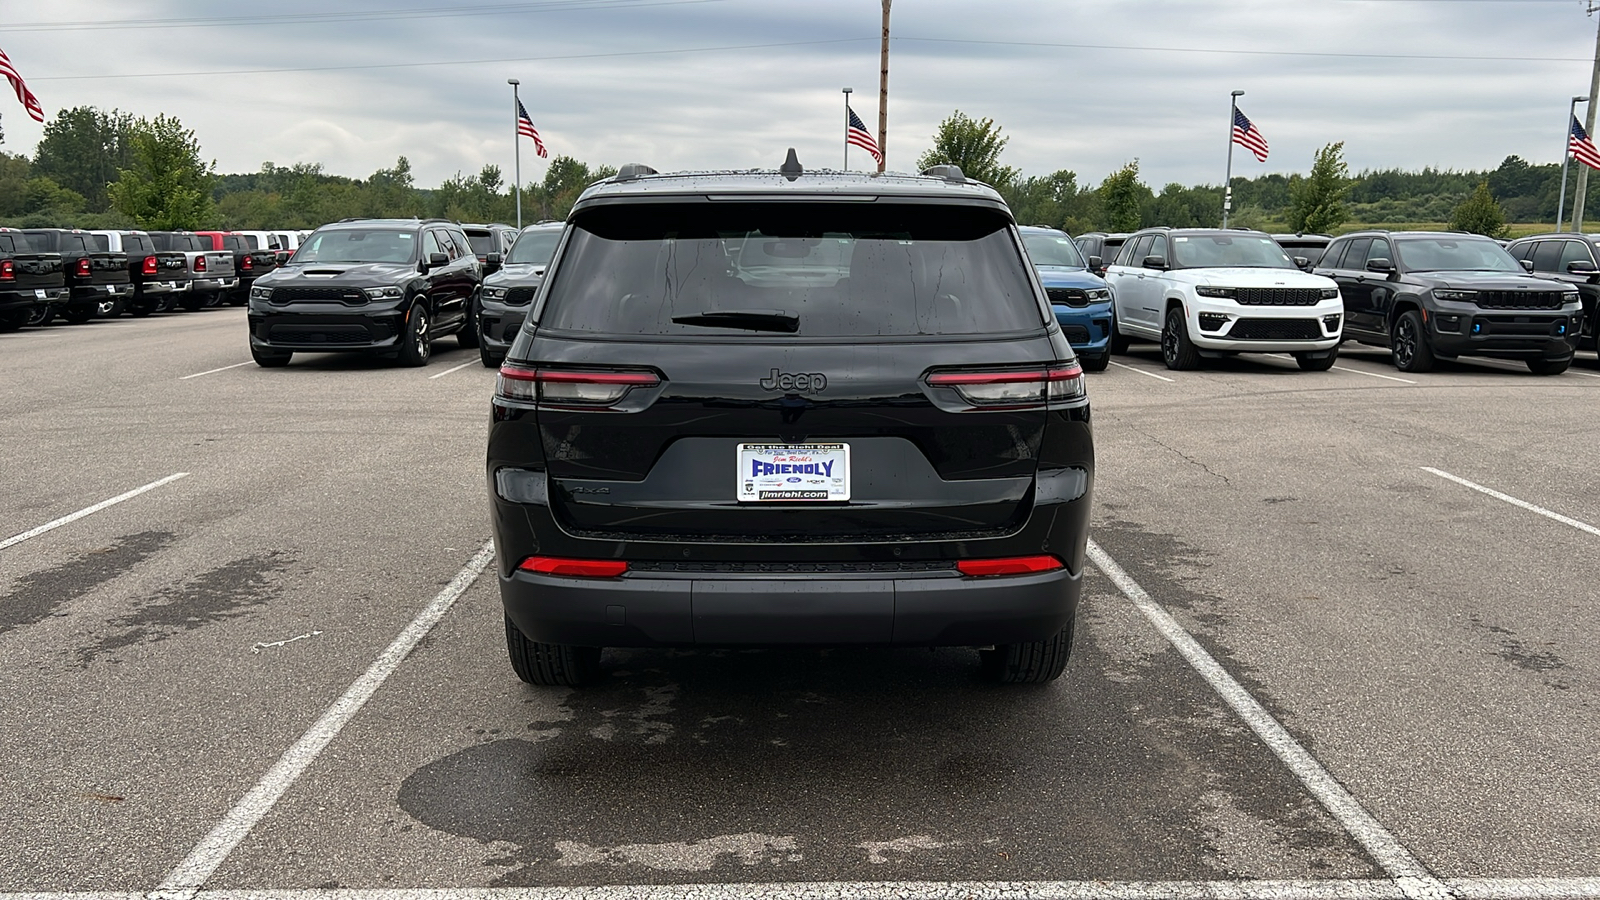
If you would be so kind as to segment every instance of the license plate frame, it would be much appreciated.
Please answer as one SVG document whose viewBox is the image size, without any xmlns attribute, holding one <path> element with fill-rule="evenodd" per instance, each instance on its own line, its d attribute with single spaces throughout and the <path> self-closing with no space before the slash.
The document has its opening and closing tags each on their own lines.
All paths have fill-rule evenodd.
<svg viewBox="0 0 1600 900">
<path fill-rule="evenodd" d="M 740 503 L 842 503 L 851 500 L 850 448 L 847 442 L 818 442 L 802 444 L 768 443 L 739 443 L 736 449 L 736 497 Z"/>
</svg>

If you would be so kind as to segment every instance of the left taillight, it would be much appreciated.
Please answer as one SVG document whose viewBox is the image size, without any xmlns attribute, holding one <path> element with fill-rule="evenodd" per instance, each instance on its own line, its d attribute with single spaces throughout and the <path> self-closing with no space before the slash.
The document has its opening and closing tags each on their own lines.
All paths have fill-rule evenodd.
<svg viewBox="0 0 1600 900">
<path fill-rule="evenodd" d="M 241 268 L 244 271 L 252 271 L 254 266 L 254 261 L 249 255 L 242 257 Z"/>
<path fill-rule="evenodd" d="M 194 272 L 207 272 L 206 256 L 201 255 L 195 258 L 194 265 Z"/>
<path fill-rule="evenodd" d="M 15 280 L 15 265 L 13 260 L 4 260 L 0 262 L 0 280 L 9 281 Z"/>
<path fill-rule="evenodd" d="M 519 570 L 540 574 L 573 577 L 608 578 L 619 577 L 628 571 L 628 562 L 620 560 L 589 560 L 533 556 L 526 559 L 518 566 Z"/>
<path fill-rule="evenodd" d="M 158 274 L 158 259 L 154 256 L 146 256 L 142 263 L 142 275 L 151 276 Z"/>
<path fill-rule="evenodd" d="M 1080 399 L 1085 396 L 1084 375 L 1078 362 L 1036 368 L 976 371 L 935 372 L 927 375 L 927 383 L 932 387 L 953 390 L 968 404 L 979 409 L 1027 406 Z"/>
<path fill-rule="evenodd" d="M 83 257 L 78 260 L 75 271 L 77 276 L 82 277 L 89 277 L 92 273 L 92 265 L 89 257 Z"/>
<path fill-rule="evenodd" d="M 519 402 L 561 407 L 586 408 L 605 408 L 615 406 L 633 389 L 655 387 L 661 383 L 658 375 L 647 370 L 620 370 L 596 371 L 532 368 L 510 365 L 500 368 L 496 391 L 498 397 Z"/>
</svg>

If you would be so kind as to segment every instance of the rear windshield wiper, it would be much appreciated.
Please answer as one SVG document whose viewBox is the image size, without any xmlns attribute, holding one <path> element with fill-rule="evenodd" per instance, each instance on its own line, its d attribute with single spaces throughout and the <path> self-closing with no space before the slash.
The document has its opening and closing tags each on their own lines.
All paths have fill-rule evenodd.
<svg viewBox="0 0 1600 900">
<path fill-rule="evenodd" d="M 784 310 L 712 310 L 695 314 L 675 316 L 670 320 L 676 324 L 732 328 L 789 333 L 797 333 L 799 325 L 799 317 L 797 313 Z"/>
</svg>

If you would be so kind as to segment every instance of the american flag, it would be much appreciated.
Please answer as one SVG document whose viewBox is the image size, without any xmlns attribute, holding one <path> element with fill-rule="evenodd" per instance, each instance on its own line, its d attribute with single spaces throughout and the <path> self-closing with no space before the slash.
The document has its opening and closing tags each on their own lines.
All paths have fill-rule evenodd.
<svg viewBox="0 0 1600 900">
<path fill-rule="evenodd" d="M 1569 147 L 1572 157 L 1591 168 L 1600 170 L 1600 152 L 1575 116 L 1572 120 Z"/>
<path fill-rule="evenodd" d="M 867 150 L 876 162 L 883 163 L 883 157 L 877 144 L 862 121 L 852 110 L 847 107 L 847 131 L 846 140 L 848 144 L 852 144 Z"/>
<path fill-rule="evenodd" d="M 529 137 L 533 140 L 537 155 L 542 158 L 548 157 L 547 151 L 527 111 L 519 99 L 518 104 L 518 114 L 517 131 L 519 135 Z"/>
<path fill-rule="evenodd" d="M 21 77 L 16 71 L 8 57 L 4 52 L 0 50 L 0 74 L 3 74 L 15 92 L 18 100 L 24 105 L 30 117 L 42 124 L 45 120 L 42 107 L 37 99 L 26 87 Z"/>
<path fill-rule="evenodd" d="M 1268 144 L 1262 134 L 1242 112 L 1235 108 L 1234 113 L 1232 136 L 1233 142 L 1248 148 L 1260 162 L 1265 162 L 1268 156 Z"/>
</svg>

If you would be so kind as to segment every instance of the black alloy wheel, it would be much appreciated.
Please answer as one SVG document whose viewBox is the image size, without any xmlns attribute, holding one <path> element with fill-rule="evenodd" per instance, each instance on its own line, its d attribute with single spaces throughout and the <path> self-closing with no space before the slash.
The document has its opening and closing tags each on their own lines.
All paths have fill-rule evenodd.
<svg viewBox="0 0 1600 900">
<path fill-rule="evenodd" d="M 1162 334 L 1161 345 L 1164 362 L 1169 369 L 1181 371 L 1197 369 L 1199 365 L 1199 354 L 1189 337 L 1183 312 L 1180 308 L 1174 307 L 1168 312 Z"/>
<path fill-rule="evenodd" d="M 24 323 L 29 326 L 42 326 L 48 324 L 55 316 L 57 312 L 56 307 L 52 304 L 47 303 L 35 308 Z"/>
<path fill-rule="evenodd" d="M 1391 351 L 1394 364 L 1399 371 L 1419 373 L 1430 371 L 1434 366 L 1435 359 L 1419 314 L 1414 310 L 1405 310 L 1396 321 L 1391 339 Z"/>
<path fill-rule="evenodd" d="M 398 352 L 398 359 L 401 365 L 411 367 L 419 367 L 426 366 L 431 356 L 432 338 L 431 323 L 427 307 L 420 302 L 411 307 L 407 317 L 405 334 Z"/>
</svg>

